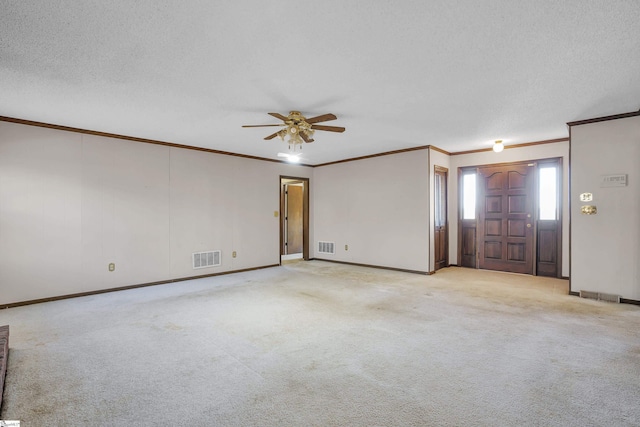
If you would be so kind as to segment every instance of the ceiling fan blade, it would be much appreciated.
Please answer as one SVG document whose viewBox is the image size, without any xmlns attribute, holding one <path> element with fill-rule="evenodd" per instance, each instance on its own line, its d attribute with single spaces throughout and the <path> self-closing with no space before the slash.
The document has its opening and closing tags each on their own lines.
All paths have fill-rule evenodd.
<svg viewBox="0 0 640 427">
<path fill-rule="evenodd" d="M 288 117 L 282 115 L 282 114 L 270 112 L 268 114 L 281 120 L 286 121 L 288 120 Z"/>
<path fill-rule="evenodd" d="M 279 135 L 280 131 L 276 132 L 264 138 L 264 140 L 270 140 L 274 138 Z"/>
<path fill-rule="evenodd" d="M 309 135 L 306 134 L 306 132 L 302 131 L 299 133 L 302 138 L 306 143 L 310 143 L 314 141 L 314 139 L 310 138 Z"/>
<path fill-rule="evenodd" d="M 242 125 L 243 128 L 263 127 L 271 127 L 276 126 L 280 127 L 285 125 L 283 124 L 267 124 L 265 125 Z"/>
<path fill-rule="evenodd" d="M 326 114 L 306 119 L 306 122 L 310 124 L 328 121 L 335 120 L 338 118 L 333 114 L 328 113 L 330 114 Z"/>
<path fill-rule="evenodd" d="M 317 125 L 313 124 L 310 129 L 317 130 L 325 131 L 338 132 L 344 132 L 346 128 L 342 127 L 332 126 L 321 125 Z"/>
</svg>

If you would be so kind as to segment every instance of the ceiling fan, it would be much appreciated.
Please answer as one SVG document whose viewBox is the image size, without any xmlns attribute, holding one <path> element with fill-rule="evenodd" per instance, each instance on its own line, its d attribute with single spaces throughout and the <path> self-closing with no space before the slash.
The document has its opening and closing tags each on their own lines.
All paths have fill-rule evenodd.
<svg viewBox="0 0 640 427">
<path fill-rule="evenodd" d="M 256 125 L 244 125 L 241 127 L 270 127 L 277 126 L 283 128 L 278 131 L 264 138 L 264 140 L 270 140 L 278 136 L 284 141 L 286 136 L 288 137 L 289 148 L 295 149 L 299 145 L 301 149 L 303 142 L 308 143 L 314 142 L 313 135 L 316 130 L 335 132 L 345 132 L 345 127 L 320 125 L 316 123 L 334 120 L 338 118 L 333 114 L 325 114 L 307 119 L 299 111 L 291 111 L 288 116 L 277 113 L 267 113 L 270 115 L 283 121 L 283 123 L 276 124 Z"/>
</svg>

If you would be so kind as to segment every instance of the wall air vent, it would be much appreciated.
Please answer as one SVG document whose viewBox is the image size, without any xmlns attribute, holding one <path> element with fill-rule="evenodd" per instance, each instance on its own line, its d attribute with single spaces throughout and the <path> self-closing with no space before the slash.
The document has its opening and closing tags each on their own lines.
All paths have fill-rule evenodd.
<svg viewBox="0 0 640 427">
<path fill-rule="evenodd" d="M 206 268 L 206 267 L 219 266 L 221 265 L 221 250 L 216 250 L 218 251 L 213 251 L 193 253 L 192 255 L 193 269 Z"/>
<path fill-rule="evenodd" d="M 620 303 L 620 296 L 618 295 L 609 294 L 597 292 L 581 290 L 580 293 L 580 297 L 585 298 L 609 302 Z"/>
<path fill-rule="evenodd" d="M 335 254 L 335 246 L 334 242 L 324 242 L 320 241 L 319 243 L 318 241 L 318 253 L 325 254 Z"/>
</svg>

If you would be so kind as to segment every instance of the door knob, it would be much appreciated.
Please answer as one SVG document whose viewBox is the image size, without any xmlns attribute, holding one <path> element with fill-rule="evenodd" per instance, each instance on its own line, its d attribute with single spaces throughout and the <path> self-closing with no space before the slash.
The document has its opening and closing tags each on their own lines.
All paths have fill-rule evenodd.
<svg viewBox="0 0 640 427">
<path fill-rule="evenodd" d="M 527 228 L 531 228 L 531 224 L 527 224 Z"/>
</svg>

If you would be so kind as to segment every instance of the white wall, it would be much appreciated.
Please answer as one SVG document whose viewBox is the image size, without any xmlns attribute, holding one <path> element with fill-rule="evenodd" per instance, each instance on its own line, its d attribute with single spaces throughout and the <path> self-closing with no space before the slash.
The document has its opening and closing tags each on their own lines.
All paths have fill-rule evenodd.
<svg viewBox="0 0 640 427">
<path fill-rule="evenodd" d="M 61 277 L 65 279 L 64 289 L 78 289 L 82 287 L 82 176 L 83 170 L 81 141 L 79 137 L 70 138 L 67 134 L 49 132 L 43 129 L 31 129 L 28 138 L 23 138 L 24 127 L 0 122 L 0 303 L 6 303 L 39 298 L 43 296 L 59 294 L 56 279 Z"/>
<path fill-rule="evenodd" d="M 615 294 L 628 299 L 640 300 L 640 172 L 640 117 L 635 117 L 574 126 L 571 130 L 571 217 L 572 225 L 571 290 L 577 292 L 584 290 Z M 624 187 L 601 187 L 602 175 L 628 174 L 628 185 Z M 596 205 L 597 215 L 582 215 L 580 209 L 582 205 Z M 580 202 L 579 195 L 586 192 L 593 193 L 593 202 Z"/>
<path fill-rule="evenodd" d="M 314 168 L 314 215 L 315 249 L 318 241 L 329 241 L 336 243 L 336 255 L 314 254 L 318 258 L 427 272 L 429 270 L 429 170 L 428 149 L 389 155 Z"/>
<path fill-rule="evenodd" d="M 506 148 L 502 153 L 496 153 L 492 151 L 455 155 L 450 157 L 449 190 L 449 226 L 450 230 L 449 241 L 450 245 L 449 258 L 451 264 L 457 264 L 458 246 L 458 169 L 462 167 L 474 166 L 561 157 L 563 162 L 562 209 L 562 276 L 569 277 L 569 193 L 568 189 L 569 177 L 569 142 L 562 142 L 534 145 L 516 148 Z"/>
<path fill-rule="evenodd" d="M 46 139 L 51 135 L 59 135 L 79 148 L 72 157 L 81 168 L 81 175 L 72 181 L 58 183 L 56 190 L 63 191 L 67 185 L 81 189 L 73 203 L 80 203 L 81 210 L 72 214 L 80 220 L 80 257 L 66 256 L 68 264 L 80 262 L 81 270 L 79 276 L 82 282 L 71 287 L 65 275 L 49 275 L 49 281 L 57 288 L 45 291 L 24 277 L 25 271 L 10 263 L 6 266 L 13 274 L 13 280 L 24 283 L 16 297 L 18 301 L 27 299 L 24 291 L 43 293 L 41 297 L 123 286 L 170 279 L 170 262 L 169 203 L 170 199 L 169 148 L 95 136 L 84 135 L 12 124 L 15 133 L 13 138 L 0 137 L 0 145 L 19 147 L 25 156 L 36 155 L 38 148 L 32 146 L 33 134 L 39 134 L 45 142 L 57 146 Z M 65 154 L 53 152 L 48 161 L 53 173 L 59 164 L 68 160 Z M 44 204 L 43 220 L 50 221 L 63 214 L 55 207 Z M 76 247 L 52 241 L 52 249 L 63 253 Z M 25 182 L 29 182 L 35 170 L 29 163 L 24 163 Z M 41 267 L 47 271 L 54 269 L 45 258 Z M 116 263 L 116 270 L 110 273 L 107 268 L 110 262 Z M 10 250 L 13 239 L 0 244 Z M 38 236 L 34 236 L 31 248 L 38 246 Z M 18 234 L 27 224 L 18 222 Z M 34 199 L 44 195 L 33 191 Z M 2 123 L 0 129 L 10 125 Z M 3 217 L 0 227 L 6 224 Z M 18 189 L 8 187 L 9 192 Z"/>
<path fill-rule="evenodd" d="M 9 123 L 0 121 L 0 305 L 29 300 L 275 264 L 279 264 L 279 219 L 273 216 L 279 209 L 280 175 L 310 178 L 310 257 L 428 272 L 433 270 L 433 166 L 437 165 L 449 168 L 449 195 L 450 263 L 457 263 L 457 171 L 459 167 L 555 157 L 564 157 L 564 198 L 568 198 L 568 143 L 547 144 L 507 150 L 500 154 L 486 153 L 447 156 L 432 148 L 313 168 L 276 163 Z M 191 268 L 191 252 L 221 249 L 223 266 L 197 270 Z M 565 201 L 563 216 L 563 275 L 569 275 L 568 256 L 569 211 Z M 336 242 L 336 255 L 316 254 L 318 240 Z M 107 265 L 114 261 L 117 270 L 109 273 Z"/>
<path fill-rule="evenodd" d="M 279 264 L 279 218 L 273 216 L 279 210 L 279 176 L 284 175 L 312 178 L 311 168 L 108 138 L 4 122 L 0 122 L 0 304 L 4 304 L 70 294 L 275 264 Z M 222 266 L 195 270 L 191 269 L 191 252 L 217 249 L 222 250 Z M 112 261 L 117 269 L 110 273 L 107 267 Z M 231 258 L 232 251 L 237 251 L 238 258 Z"/>
</svg>

